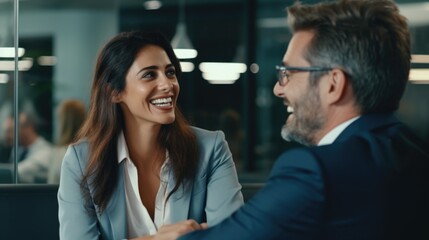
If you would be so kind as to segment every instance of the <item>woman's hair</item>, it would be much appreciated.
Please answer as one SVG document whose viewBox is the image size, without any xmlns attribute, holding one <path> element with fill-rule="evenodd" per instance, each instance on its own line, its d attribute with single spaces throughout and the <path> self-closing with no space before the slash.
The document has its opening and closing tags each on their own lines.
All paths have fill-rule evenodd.
<svg viewBox="0 0 429 240">
<path fill-rule="evenodd" d="M 84 139 L 88 141 L 89 147 L 89 160 L 81 184 L 81 189 L 86 199 L 87 206 L 90 206 L 91 200 L 87 186 L 91 185 L 94 189 L 92 202 L 99 206 L 99 211 L 103 212 L 116 187 L 118 180 L 117 139 L 124 126 L 124 115 L 118 103 L 114 103 L 113 97 L 124 90 L 126 82 L 126 75 L 140 50 L 146 46 L 151 45 L 159 46 L 165 51 L 175 68 L 177 79 L 181 74 L 180 64 L 170 44 L 161 34 L 153 32 L 133 31 L 120 33 L 108 42 L 100 52 L 97 61 L 91 92 L 91 96 L 88 117 L 78 135 L 78 139 Z M 167 149 L 176 184 L 169 196 L 177 190 L 181 184 L 184 187 L 194 179 L 198 162 L 198 157 L 196 137 L 178 108 L 175 107 L 175 120 L 172 124 L 162 126 L 158 140 L 161 146 Z"/>
<path fill-rule="evenodd" d="M 69 99 L 71 100 L 66 100 L 61 103 L 58 109 L 59 131 L 59 136 L 57 144 L 63 146 L 70 144 L 75 140 L 75 137 L 78 131 L 85 119 L 86 115 L 86 110 L 85 106 L 81 101 L 77 100 Z"/>
<path fill-rule="evenodd" d="M 398 7 L 392 0 L 340 0 L 342 1 L 315 5 L 304 5 L 297 3 L 288 9 L 288 17 L 290 29 L 294 32 L 301 31 L 312 31 L 314 36 L 307 50 L 306 57 L 310 64 L 318 66 L 340 68 L 345 72 L 351 82 L 356 99 L 362 113 L 390 112 L 397 109 L 407 83 L 410 69 L 411 50 L 409 29 L 406 18 L 400 14 Z"/>
</svg>

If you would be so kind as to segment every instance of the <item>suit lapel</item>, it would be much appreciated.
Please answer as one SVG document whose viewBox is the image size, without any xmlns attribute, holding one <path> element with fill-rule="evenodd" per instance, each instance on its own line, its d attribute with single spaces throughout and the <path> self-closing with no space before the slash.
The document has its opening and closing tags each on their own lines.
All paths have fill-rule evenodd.
<svg viewBox="0 0 429 240">
<path fill-rule="evenodd" d="M 107 219 L 106 220 L 110 223 L 110 227 L 112 231 L 112 239 L 123 239 L 127 237 L 127 225 L 125 200 L 125 196 L 123 174 L 123 161 L 119 165 L 118 181 L 117 185 L 107 206 L 104 214 Z"/>
<path fill-rule="evenodd" d="M 191 199 L 192 191 L 183 191 L 183 187 L 181 186 L 180 186 L 175 193 L 173 193 L 168 201 L 169 201 L 171 211 L 170 212 L 171 218 L 171 222 L 174 223 L 181 221 L 185 219 L 188 219 L 189 215 L 189 210 Z M 167 195 L 171 192 L 175 185 L 176 183 L 172 172 L 170 169 L 168 178 Z M 193 189 L 193 184 L 192 187 Z"/>
</svg>

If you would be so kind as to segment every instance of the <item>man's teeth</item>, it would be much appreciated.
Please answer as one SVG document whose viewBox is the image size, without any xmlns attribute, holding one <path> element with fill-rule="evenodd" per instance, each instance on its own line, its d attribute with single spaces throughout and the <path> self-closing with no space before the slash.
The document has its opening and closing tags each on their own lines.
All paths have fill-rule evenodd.
<svg viewBox="0 0 429 240">
<path fill-rule="evenodd" d="M 162 98 L 156 99 L 151 101 L 151 104 L 158 106 L 170 106 L 172 103 L 172 98 L 170 97 L 166 98 Z"/>
<path fill-rule="evenodd" d="M 289 106 L 287 108 L 287 112 L 290 113 L 294 112 L 293 111 L 293 108 Z"/>
</svg>

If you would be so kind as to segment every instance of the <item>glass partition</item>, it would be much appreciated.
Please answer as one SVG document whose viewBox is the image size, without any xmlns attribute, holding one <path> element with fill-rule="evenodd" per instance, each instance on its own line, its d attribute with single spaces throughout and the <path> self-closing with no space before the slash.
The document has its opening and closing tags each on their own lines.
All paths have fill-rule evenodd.
<svg viewBox="0 0 429 240">
<path fill-rule="evenodd" d="M 0 183 L 12 183 L 14 179 L 14 170 L 12 162 L 12 156 L 14 140 L 14 131 L 12 117 L 13 111 L 15 75 L 14 73 L 15 67 L 15 52 L 14 33 L 15 26 L 14 22 L 15 16 L 14 5 L 14 1 L 0 1 L 0 125 Z"/>
<path fill-rule="evenodd" d="M 20 17 L 19 34 L 20 46 L 25 49 L 24 59 L 29 62 L 28 68 L 20 72 L 19 113 L 20 147 L 22 154 L 18 154 L 19 183 L 48 183 L 57 184 L 59 180 L 59 173 L 62 159 L 65 153 L 67 146 L 72 140 L 61 135 L 60 128 L 65 121 L 73 121 L 73 116 L 67 113 L 67 108 L 82 105 L 86 110 L 89 100 L 89 91 L 97 53 L 102 45 L 118 31 L 118 11 L 114 1 L 57 1 L 53 2 L 45 1 L 22 1 L 20 8 Z"/>
</svg>

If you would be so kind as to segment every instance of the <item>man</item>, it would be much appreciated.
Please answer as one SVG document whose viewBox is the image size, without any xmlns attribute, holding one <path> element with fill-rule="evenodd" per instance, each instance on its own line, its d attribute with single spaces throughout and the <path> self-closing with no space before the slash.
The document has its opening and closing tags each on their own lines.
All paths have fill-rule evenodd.
<svg viewBox="0 0 429 240">
<path fill-rule="evenodd" d="M 3 126 L 1 126 L 3 134 L 1 137 L 0 142 L 0 164 L 3 163 L 9 163 L 11 156 L 13 145 L 13 138 L 10 138 L 11 134 L 13 137 L 13 126 L 9 126 L 14 123 L 8 119 L 10 118 L 6 118 L 1 124 Z"/>
<path fill-rule="evenodd" d="M 277 67 L 279 78 L 273 93 L 282 100 L 290 113 L 281 135 L 287 140 L 294 140 L 309 146 L 288 151 L 278 158 L 265 187 L 229 218 L 220 223 L 205 230 L 193 232 L 179 239 L 288 239 L 299 240 L 322 239 L 339 240 L 428 239 L 429 171 L 429 157 L 417 139 L 393 115 L 398 106 L 407 82 L 410 66 L 410 35 L 405 18 L 399 14 L 397 6 L 390 0 L 345 0 L 338 2 L 326 2 L 313 6 L 296 4 L 288 9 L 289 22 L 293 35 L 283 59 L 282 65 Z M 203 227 L 190 220 L 160 229 L 159 234 L 169 233 L 172 237 Z M 175 226 L 175 232 L 170 229 Z"/>
<path fill-rule="evenodd" d="M 34 115 L 22 111 L 19 116 L 18 145 L 19 143 L 18 152 L 18 170 L 19 182 L 24 183 L 46 183 L 50 158 L 51 147 L 50 143 L 40 136 L 37 130 L 37 121 Z M 14 119 L 12 117 L 7 120 L 9 125 L 7 132 L 8 137 L 12 143 L 14 138 L 13 135 Z"/>
</svg>

